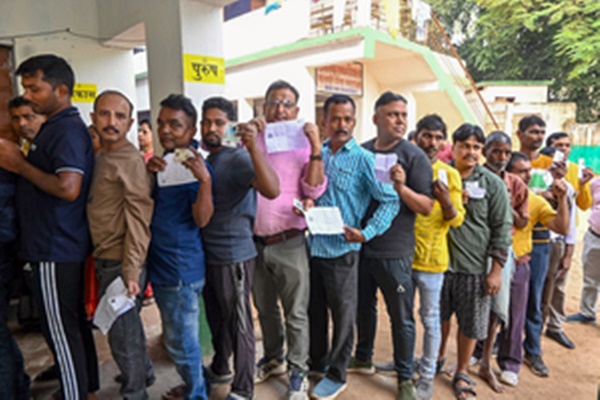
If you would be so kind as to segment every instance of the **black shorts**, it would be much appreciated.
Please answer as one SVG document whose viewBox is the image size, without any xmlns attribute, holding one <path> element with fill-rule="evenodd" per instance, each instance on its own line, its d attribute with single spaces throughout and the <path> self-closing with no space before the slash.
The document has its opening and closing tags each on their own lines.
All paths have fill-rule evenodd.
<svg viewBox="0 0 600 400">
<path fill-rule="evenodd" d="M 455 312 L 458 322 L 459 328 L 464 335 L 470 338 L 478 340 L 483 340 L 487 338 L 491 304 L 491 296 L 487 295 L 485 283 L 485 274 L 475 275 L 448 272 L 445 274 L 441 297 L 441 317 L 442 321 L 449 321 Z"/>
</svg>

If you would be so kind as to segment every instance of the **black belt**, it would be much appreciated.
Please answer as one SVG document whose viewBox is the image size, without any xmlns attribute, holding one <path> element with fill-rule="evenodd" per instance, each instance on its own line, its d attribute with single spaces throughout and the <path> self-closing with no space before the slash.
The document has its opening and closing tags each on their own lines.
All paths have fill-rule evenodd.
<svg viewBox="0 0 600 400">
<path fill-rule="evenodd" d="M 272 235 L 268 236 L 254 236 L 255 240 L 259 243 L 265 246 L 276 244 L 283 242 L 290 239 L 304 234 L 305 230 L 295 229 L 290 229 L 277 234 Z"/>
<path fill-rule="evenodd" d="M 600 234 L 596 233 L 591 227 L 588 229 L 591 234 L 598 238 L 600 238 Z"/>
</svg>

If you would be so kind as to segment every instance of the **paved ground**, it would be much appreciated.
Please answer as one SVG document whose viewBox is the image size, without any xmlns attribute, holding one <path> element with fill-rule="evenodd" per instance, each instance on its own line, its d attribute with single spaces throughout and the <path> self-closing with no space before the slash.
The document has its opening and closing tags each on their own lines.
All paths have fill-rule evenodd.
<svg viewBox="0 0 600 400">
<path fill-rule="evenodd" d="M 473 373 L 480 399 L 522 399 L 565 400 L 596 399 L 598 384 L 600 380 L 600 325 L 569 325 L 565 329 L 577 346 L 576 350 L 567 350 L 550 340 L 543 337 L 542 344 L 545 360 L 550 369 L 550 378 L 539 378 L 533 375 L 527 367 L 523 367 L 520 377 L 520 385 L 516 388 L 507 388 L 504 394 L 495 394 Z M 148 339 L 150 357 L 154 360 L 158 380 L 149 390 L 150 399 L 160 399 L 160 395 L 180 381 L 160 341 L 161 329 L 156 305 L 144 308 L 143 313 Z M 395 394 L 395 379 L 381 374 L 369 377 L 350 375 L 348 389 L 340 396 L 340 400 L 366 400 L 393 399 Z M 17 332 L 18 341 L 24 353 L 28 374 L 34 375 L 52 363 L 52 358 L 40 334 Z M 105 338 L 97 330 L 95 334 L 101 368 L 101 389 L 98 393 L 99 399 L 119 399 L 118 386 L 113 380 L 117 369 L 111 357 Z M 391 360 L 391 342 L 389 322 L 385 310 L 385 305 L 380 300 L 379 328 L 375 352 L 375 361 Z M 581 285 L 581 246 L 577 246 L 574 265 L 569 277 L 567 312 L 572 313 L 578 311 L 578 302 Z M 261 400 L 272 400 L 285 399 L 287 382 L 285 377 L 280 377 L 256 386 L 256 399 Z M 451 399 L 450 378 L 446 376 L 437 376 L 435 383 L 435 399 Z M 47 399 L 57 386 L 51 385 L 34 385 L 33 392 L 36 399 Z M 227 393 L 228 387 L 219 387 L 212 393 L 211 400 L 223 399 Z M 455 345 L 451 342 L 448 356 L 450 364 L 456 360 Z M 417 355 L 420 354 L 422 328 L 418 326 Z M 257 359 L 261 351 L 260 332 L 257 330 Z"/>
</svg>

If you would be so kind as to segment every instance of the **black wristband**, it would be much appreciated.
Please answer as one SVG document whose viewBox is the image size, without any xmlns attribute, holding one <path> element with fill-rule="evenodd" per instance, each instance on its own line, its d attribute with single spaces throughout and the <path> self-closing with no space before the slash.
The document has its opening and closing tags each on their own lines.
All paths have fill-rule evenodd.
<svg viewBox="0 0 600 400">
<path fill-rule="evenodd" d="M 310 155 L 310 159 L 311 161 L 320 160 L 318 161 L 322 160 L 322 154 L 320 153 L 316 155 Z"/>
</svg>

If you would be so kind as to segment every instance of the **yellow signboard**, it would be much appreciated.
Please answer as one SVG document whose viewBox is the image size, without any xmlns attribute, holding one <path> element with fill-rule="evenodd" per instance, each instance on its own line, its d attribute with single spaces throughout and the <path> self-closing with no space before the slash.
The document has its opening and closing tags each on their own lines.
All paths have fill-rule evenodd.
<svg viewBox="0 0 600 400">
<path fill-rule="evenodd" d="M 98 93 L 96 84 L 81 83 L 77 83 L 74 85 L 73 94 L 71 100 L 75 103 L 93 103 Z"/>
<path fill-rule="evenodd" d="M 223 58 L 190 54 L 183 54 L 184 74 L 184 81 L 198 83 L 221 84 L 221 85 L 225 84 L 225 63 Z"/>
</svg>

